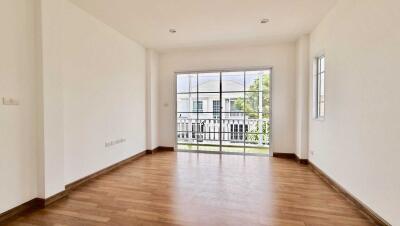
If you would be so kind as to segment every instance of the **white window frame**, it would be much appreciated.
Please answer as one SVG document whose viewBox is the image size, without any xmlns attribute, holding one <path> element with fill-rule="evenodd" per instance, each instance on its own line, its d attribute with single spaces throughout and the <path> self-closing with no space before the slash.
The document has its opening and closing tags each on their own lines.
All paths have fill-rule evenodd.
<svg viewBox="0 0 400 226">
<path fill-rule="evenodd" d="M 313 97 L 314 109 L 314 119 L 319 120 L 324 120 L 326 115 L 326 62 L 326 58 L 325 54 L 319 54 L 321 55 L 317 55 L 314 59 L 314 70 L 313 89 L 314 93 Z M 321 63 L 323 59 L 324 67 L 321 67 Z M 323 110 L 321 112 L 321 108 L 322 106 Z M 323 96 L 323 100 L 321 100 L 322 98 Z"/>
</svg>

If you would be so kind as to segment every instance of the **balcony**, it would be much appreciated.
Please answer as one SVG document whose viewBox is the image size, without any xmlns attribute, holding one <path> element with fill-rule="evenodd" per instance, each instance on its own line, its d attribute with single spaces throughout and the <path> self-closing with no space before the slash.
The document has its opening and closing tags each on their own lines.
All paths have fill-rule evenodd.
<svg viewBox="0 0 400 226">
<path fill-rule="evenodd" d="M 268 154 L 270 141 L 269 138 L 269 121 L 266 119 L 244 119 L 243 116 L 238 115 L 230 116 L 230 119 L 223 119 L 219 120 L 215 119 L 202 119 L 180 118 L 177 119 L 177 137 L 178 149 L 196 150 L 211 151 L 219 151 L 219 145 L 222 144 L 222 151 L 227 152 L 241 152 L 263 154 Z"/>
</svg>

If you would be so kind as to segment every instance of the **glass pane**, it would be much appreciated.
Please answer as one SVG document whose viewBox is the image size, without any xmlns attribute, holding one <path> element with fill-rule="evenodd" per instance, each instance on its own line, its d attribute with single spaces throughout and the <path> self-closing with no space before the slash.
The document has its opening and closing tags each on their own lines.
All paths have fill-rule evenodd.
<svg viewBox="0 0 400 226">
<path fill-rule="evenodd" d="M 267 146 L 260 146 L 260 147 L 249 145 L 250 146 L 246 146 L 245 149 L 246 154 L 259 154 L 268 155 L 269 153 L 269 147 Z"/>
<path fill-rule="evenodd" d="M 196 100 L 192 101 L 192 112 L 203 112 L 203 101 L 201 100 Z"/>
<path fill-rule="evenodd" d="M 219 151 L 219 146 L 220 142 L 219 141 L 220 137 L 219 133 L 220 127 L 220 122 L 218 119 L 214 119 L 213 117 L 213 113 L 212 112 L 210 113 L 201 113 L 199 114 L 198 127 L 197 134 L 198 132 L 198 144 L 202 146 L 200 147 L 199 145 L 199 150 L 208 151 Z M 213 147 L 213 145 L 217 145 L 217 147 Z"/>
<path fill-rule="evenodd" d="M 271 70 L 266 70 L 268 71 L 264 71 L 263 82 L 262 90 L 265 97 L 266 95 L 269 99 L 270 98 L 270 94 L 271 84 Z"/>
<path fill-rule="evenodd" d="M 320 72 L 325 72 L 325 58 L 323 55 L 320 59 Z"/>
<path fill-rule="evenodd" d="M 321 73 L 320 76 L 320 81 L 319 98 L 319 115 L 320 117 L 324 117 L 325 111 L 325 73 Z"/>
<path fill-rule="evenodd" d="M 253 153 L 264 154 L 268 154 L 269 148 L 269 138 L 267 134 L 265 133 L 246 133 L 245 139 L 246 145 L 246 153 Z"/>
<path fill-rule="evenodd" d="M 196 144 L 197 142 L 196 137 L 196 133 L 197 127 L 196 129 L 197 122 L 196 117 L 197 119 L 197 114 L 195 113 L 178 113 L 177 116 L 177 139 L 178 143 L 187 144 Z"/>
<path fill-rule="evenodd" d="M 245 83 L 246 85 L 245 90 L 248 91 L 263 91 L 267 93 L 269 93 L 270 82 L 269 77 L 270 79 L 270 70 L 265 70 L 261 71 L 247 71 L 245 77 Z M 259 82 L 261 79 L 261 83 Z"/>
<path fill-rule="evenodd" d="M 181 132 L 177 132 L 177 140 L 179 144 L 196 144 L 197 142 L 196 137 L 196 133 L 192 131 L 179 131 Z"/>
<path fill-rule="evenodd" d="M 324 117 L 325 113 L 325 106 L 324 102 L 321 102 L 320 107 L 320 117 Z"/>
<path fill-rule="evenodd" d="M 202 103 L 202 112 L 207 112 L 211 113 L 215 112 L 216 114 L 215 113 L 216 118 L 219 114 L 218 112 L 220 112 L 220 94 L 218 93 L 199 93 L 199 101 L 203 102 Z M 212 113 L 211 116 L 210 118 L 212 118 Z"/>
<path fill-rule="evenodd" d="M 234 145 L 227 145 L 227 146 L 223 144 L 222 148 L 221 149 L 222 152 L 226 152 L 239 153 L 244 153 L 244 148 L 243 143 L 238 143 Z"/>
<path fill-rule="evenodd" d="M 263 108 L 264 105 L 263 100 L 264 100 L 263 96 L 263 92 L 246 92 L 245 107 L 245 111 L 248 112 L 261 112 L 264 110 L 268 110 Z"/>
<path fill-rule="evenodd" d="M 325 73 L 321 73 L 320 78 L 321 85 L 320 90 L 320 95 L 323 96 L 325 95 Z"/>
<path fill-rule="evenodd" d="M 177 131 L 189 131 L 191 127 L 190 124 L 196 122 L 197 116 L 197 114 L 195 113 L 177 113 Z"/>
<path fill-rule="evenodd" d="M 222 92 L 231 91 L 244 91 L 244 72 L 242 71 L 238 72 L 223 72 L 222 75 Z"/>
<path fill-rule="evenodd" d="M 267 133 L 269 129 L 269 116 L 268 114 L 254 113 L 246 113 L 245 128 L 246 131 L 250 133 Z"/>
<path fill-rule="evenodd" d="M 216 119 L 212 119 L 213 115 L 212 113 L 202 113 L 204 114 L 199 114 L 199 121 L 198 119 L 199 125 L 199 131 L 198 131 L 200 134 L 199 143 L 201 143 L 205 145 L 219 145 L 220 136 L 219 131 L 220 133 L 220 121 Z"/>
<path fill-rule="evenodd" d="M 218 140 L 219 138 L 218 134 L 219 132 L 220 125 L 219 120 L 210 118 L 209 113 L 205 114 L 199 114 L 199 118 L 198 122 L 200 123 L 199 133 L 201 133 L 205 136 L 202 137 L 206 140 Z"/>
<path fill-rule="evenodd" d="M 223 152 L 234 152 L 243 153 L 244 151 L 244 137 L 245 133 L 243 131 L 242 125 L 234 125 L 231 132 L 226 133 L 222 133 L 222 139 L 223 137 L 222 144 L 222 148 L 221 148 Z"/>
<path fill-rule="evenodd" d="M 197 145 L 195 144 L 178 144 L 177 147 L 178 150 L 186 150 L 197 151 Z"/>
<path fill-rule="evenodd" d="M 262 90 L 262 87 L 260 87 L 260 83 L 262 86 L 262 81 L 261 83 L 258 81 L 262 80 L 261 81 L 263 80 L 264 71 L 247 71 L 245 77 L 245 90 L 248 91 L 258 91 Z"/>
<path fill-rule="evenodd" d="M 195 92 L 197 88 L 197 75 L 195 74 L 178 74 L 177 77 L 177 93 L 182 93 Z"/>
<path fill-rule="evenodd" d="M 223 115 L 223 117 L 221 121 L 222 139 L 224 145 L 232 145 L 237 146 L 238 143 L 243 143 L 244 139 L 244 135 L 246 127 L 244 125 L 244 117 L 234 117 Z"/>
<path fill-rule="evenodd" d="M 214 119 L 218 119 L 220 118 L 221 106 L 221 101 L 219 100 L 213 100 L 212 105 L 213 113 L 213 117 Z"/>
<path fill-rule="evenodd" d="M 218 72 L 216 73 L 202 73 L 198 74 L 198 86 L 199 92 L 219 92 L 220 90 L 220 73 Z"/>
<path fill-rule="evenodd" d="M 243 114 L 239 114 L 239 112 L 244 112 L 244 93 L 242 92 L 233 92 L 231 93 L 222 93 L 222 112 L 230 112 L 233 114 L 229 114 L 233 117 L 235 116 L 236 117 L 242 115 L 243 117 Z"/>
<path fill-rule="evenodd" d="M 219 146 L 219 142 L 216 144 L 211 144 L 211 145 L 204 143 L 199 143 L 198 147 L 199 149 L 199 151 L 208 151 L 219 152 L 220 150 Z"/>
<path fill-rule="evenodd" d="M 245 111 L 248 112 L 269 112 L 270 102 L 269 103 L 270 100 L 267 95 L 266 97 L 263 92 L 246 92 L 245 105 Z"/>
<path fill-rule="evenodd" d="M 192 112 L 193 110 L 193 105 L 194 101 L 197 101 L 197 94 L 177 94 L 177 112 Z"/>
</svg>

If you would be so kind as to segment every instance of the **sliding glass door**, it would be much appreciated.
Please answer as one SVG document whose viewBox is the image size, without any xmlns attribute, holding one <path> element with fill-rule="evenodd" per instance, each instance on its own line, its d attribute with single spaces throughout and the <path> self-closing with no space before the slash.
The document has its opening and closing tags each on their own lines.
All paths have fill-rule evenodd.
<svg viewBox="0 0 400 226">
<path fill-rule="evenodd" d="M 210 72 L 177 73 L 176 94 L 177 149 L 187 151 L 211 152 L 268 155 L 269 153 L 270 137 L 271 133 L 270 124 L 270 118 L 271 112 L 270 105 L 271 69 L 265 70 L 223 71 Z"/>
</svg>

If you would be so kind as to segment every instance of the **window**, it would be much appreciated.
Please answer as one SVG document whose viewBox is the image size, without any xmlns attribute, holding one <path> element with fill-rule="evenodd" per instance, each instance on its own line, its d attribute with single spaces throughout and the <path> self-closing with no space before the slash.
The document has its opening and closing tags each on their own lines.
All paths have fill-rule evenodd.
<svg viewBox="0 0 400 226">
<path fill-rule="evenodd" d="M 242 116 L 243 116 L 243 114 L 239 112 L 241 112 L 241 111 L 236 105 L 235 100 L 236 102 L 237 98 L 232 98 L 225 100 L 229 103 L 229 107 L 230 115 L 231 117 Z"/>
<path fill-rule="evenodd" d="M 238 112 L 239 110 L 236 106 L 235 104 L 236 98 L 234 99 L 230 99 L 230 112 Z"/>
<path fill-rule="evenodd" d="M 315 119 L 323 119 L 325 116 L 325 56 L 321 55 L 323 56 L 316 57 L 315 60 L 315 67 L 314 88 L 314 105 L 315 111 L 314 113 Z"/>
<path fill-rule="evenodd" d="M 220 106 L 220 100 L 213 100 L 213 117 L 214 119 L 218 119 L 219 118 L 219 114 L 221 107 L 220 109 L 221 104 Z"/>
<path fill-rule="evenodd" d="M 203 102 L 201 101 L 193 101 L 193 112 L 203 112 Z"/>
</svg>

